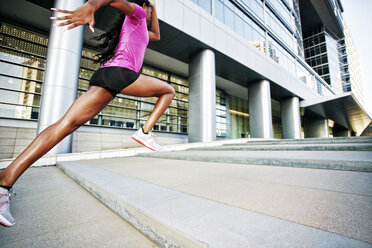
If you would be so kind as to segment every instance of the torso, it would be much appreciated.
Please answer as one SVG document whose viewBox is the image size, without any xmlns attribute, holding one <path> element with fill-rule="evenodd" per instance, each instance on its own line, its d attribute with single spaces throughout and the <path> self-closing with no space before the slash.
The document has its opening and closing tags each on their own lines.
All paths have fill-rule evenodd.
<svg viewBox="0 0 372 248">
<path fill-rule="evenodd" d="M 121 31 L 116 53 L 114 57 L 109 61 L 102 66 L 103 67 L 117 66 L 126 68 L 134 71 L 138 73 L 142 66 L 144 58 L 145 51 L 147 47 L 149 40 L 146 19 L 146 14 L 143 8 L 135 4 L 135 10 L 132 16 L 126 16 Z"/>
</svg>

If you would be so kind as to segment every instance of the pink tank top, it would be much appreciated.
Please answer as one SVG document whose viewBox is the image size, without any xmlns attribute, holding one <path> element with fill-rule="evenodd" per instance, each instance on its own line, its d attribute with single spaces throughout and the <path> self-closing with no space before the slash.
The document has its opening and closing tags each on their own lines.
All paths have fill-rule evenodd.
<svg viewBox="0 0 372 248">
<path fill-rule="evenodd" d="M 145 10 L 141 7 L 135 3 L 135 11 L 131 16 L 127 15 L 123 23 L 116 52 L 113 58 L 101 67 L 107 67 L 114 66 L 123 67 L 134 71 L 138 73 L 142 66 L 144 58 L 145 51 L 149 41 L 148 31 L 147 27 L 146 18 L 146 14 Z"/>
</svg>

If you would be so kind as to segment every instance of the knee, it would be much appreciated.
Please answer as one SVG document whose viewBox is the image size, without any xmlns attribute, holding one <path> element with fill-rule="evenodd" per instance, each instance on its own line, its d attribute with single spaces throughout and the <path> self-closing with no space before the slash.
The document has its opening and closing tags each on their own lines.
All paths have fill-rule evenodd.
<svg viewBox="0 0 372 248">
<path fill-rule="evenodd" d="M 172 98 L 173 99 L 176 93 L 174 88 L 170 85 L 169 86 L 169 93 L 168 93 Z"/>
<path fill-rule="evenodd" d="M 57 122 L 57 124 L 60 130 L 65 130 L 69 132 L 73 132 L 74 131 L 84 124 L 85 123 L 80 123 L 76 120 L 64 118 L 63 118 Z"/>
</svg>

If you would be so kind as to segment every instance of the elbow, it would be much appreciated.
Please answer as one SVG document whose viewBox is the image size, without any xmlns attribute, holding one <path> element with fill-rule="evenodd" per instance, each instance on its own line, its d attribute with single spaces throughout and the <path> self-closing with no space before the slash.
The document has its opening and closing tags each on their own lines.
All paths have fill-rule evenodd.
<svg viewBox="0 0 372 248">
<path fill-rule="evenodd" d="M 149 41 L 160 41 L 160 35 L 152 35 L 149 37 Z"/>
<path fill-rule="evenodd" d="M 153 35 L 153 41 L 160 41 L 161 37 L 160 36 L 160 32 L 154 32 Z"/>
</svg>

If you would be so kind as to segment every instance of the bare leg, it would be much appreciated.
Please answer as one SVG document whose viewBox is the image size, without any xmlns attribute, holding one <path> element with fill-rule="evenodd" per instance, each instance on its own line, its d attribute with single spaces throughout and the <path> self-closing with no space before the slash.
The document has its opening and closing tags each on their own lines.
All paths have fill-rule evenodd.
<svg viewBox="0 0 372 248">
<path fill-rule="evenodd" d="M 143 75 L 139 75 L 141 76 L 133 83 L 129 86 L 124 89 L 121 93 L 132 96 L 145 97 L 158 97 L 158 99 L 153 110 L 148 119 L 144 124 L 143 128 L 146 133 L 152 130 L 153 127 L 157 121 L 161 116 L 167 108 L 171 102 L 175 94 L 174 88 L 165 82 L 158 79 Z"/>
<path fill-rule="evenodd" d="M 11 187 L 27 168 L 28 168 L 36 161 L 45 154 L 63 139 L 100 112 L 113 98 L 109 92 L 100 87 L 92 86 L 89 90 L 75 101 L 70 108 L 62 118 L 54 124 L 50 126 L 40 133 L 30 145 L 5 169 L 0 174 L 0 185 Z"/>
</svg>

